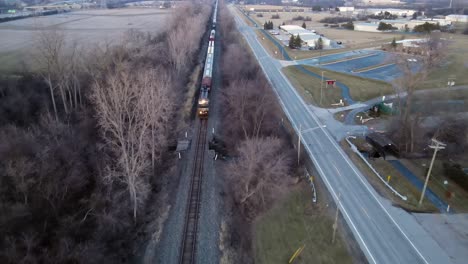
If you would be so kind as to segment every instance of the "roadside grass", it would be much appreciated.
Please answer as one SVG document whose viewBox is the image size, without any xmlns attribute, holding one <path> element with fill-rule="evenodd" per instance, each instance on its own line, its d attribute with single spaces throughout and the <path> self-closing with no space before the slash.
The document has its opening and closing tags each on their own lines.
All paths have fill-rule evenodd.
<svg viewBox="0 0 468 264">
<path fill-rule="evenodd" d="M 21 71 L 26 71 L 28 67 L 29 66 L 25 64 L 26 59 L 24 55 L 21 51 L 17 50 L 19 51 L 7 52 L 0 52 L 0 75 L 5 74 L 7 75 Z"/>
<path fill-rule="evenodd" d="M 331 107 L 331 104 L 338 103 L 341 97 L 341 91 L 338 87 L 323 89 L 322 105 L 320 103 L 320 99 L 321 79 L 313 77 L 306 74 L 294 66 L 289 66 L 282 69 L 283 72 L 287 77 L 292 84 L 299 92 L 306 102 L 322 107 Z"/>
<path fill-rule="evenodd" d="M 380 96 L 392 94 L 394 93 L 394 90 L 390 84 L 386 82 L 377 80 L 369 79 L 358 76 L 342 73 L 310 66 L 303 66 L 308 70 L 317 74 L 321 74 L 322 71 L 325 71 L 324 78 L 337 80 L 337 81 L 342 83 L 349 87 L 351 96 L 353 100 L 358 101 L 366 101 Z"/>
<path fill-rule="evenodd" d="M 324 79 L 331 79 L 339 81 L 349 87 L 351 98 L 356 101 L 366 101 L 381 96 L 394 93 L 391 85 L 385 82 L 376 80 L 368 79 L 357 76 L 341 73 L 310 66 L 302 66 L 306 69 L 319 75 L 324 71 Z M 299 89 L 305 100 L 319 106 L 328 107 L 342 99 L 341 91 L 339 87 L 330 87 L 326 88 L 323 84 L 323 100 L 321 106 L 320 103 L 320 93 L 321 79 L 305 74 L 294 66 L 290 66 L 283 68 L 283 71 L 294 86 Z"/>
<path fill-rule="evenodd" d="M 253 26 L 254 24 L 248 19 L 246 14 L 244 14 L 241 10 L 240 12 L 239 8 L 234 7 L 233 9 L 237 12 L 240 18 L 249 26 Z"/>
<path fill-rule="evenodd" d="M 336 237 L 335 243 L 331 244 L 332 234 L 333 217 L 328 216 L 325 205 L 313 205 L 311 199 L 312 196 L 310 188 L 303 182 L 300 186 L 295 188 L 276 206 L 255 222 L 254 229 L 254 241 L 255 263 L 279 264 L 288 263 L 289 259 L 299 247 L 305 245 L 304 249 L 294 263 L 352 263 L 352 258 L 349 254 L 339 228 Z"/>
<path fill-rule="evenodd" d="M 454 78 L 455 85 L 467 85 L 468 83 L 468 36 L 466 35 L 451 34 L 445 36 L 451 43 L 449 44 L 447 58 L 448 65 L 437 68 L 430 72 L 428 80 L 424 82 L 416 88 L 421 89 L 442 88 L 447 87 L 448 78 Z"/>
<path fill-rule="evenodd" d="M 375 188 L 378 193 L 387 198 L 394 204 L 409 211 L 420 212 L 438 212 L 438 210 L 429 200 L 425 199 L 419 208 L 418 203 L 421 192 L 415 187 L 388 162 L 381 159 L 369 160 L 370 163 L 385 180 L 389 176 L 391 176 L 390 185 L 401 194 L 407 196 L 407 201 L 402 200 L 391 191 L 371 170 L 361 159 L 357 154 L 352 151 L 347 142 L 344 140 L 339 143 L 348 156 L 367 179 L 371 185 Z"/>
<path fill-rule="evenodd" d="M 454 182 L 447 177 L 444 171 L 443 166 L 443 160 L 436 160 L 433 167 L 428 185 L 428 187 L 435 193 L 444 201 L 448 204 L 458 213 L 468 213 L 468 193 L 464 189 L 460 187 Z M 430 163 L 430 159 L 415 159 L 409 160 L 405 159 L 400 161 L 411 170 L 421 181 L 425 181 L 426 174 Z M 450 198 L 446 195 L 448 191 L 453 192 L 455 195 Z M 458 162 L 468 168 L 466 161 L 465 163 Z M 445 179 L 448 181 L 448 185 L 446 187 L 444 184 Z"/>
<path fill-rule="evenodd" d="M 284 55 L 272 41 L 266 37 L 264 35 L 260 30 L 255 30 L 255 31 L 257 35 L 258 39 L 262 45 L 268 52 L 272 57 L 278 59 L 285 60 Z"/>
<path fill-rule="evenodd" d="M 344 111 L 338 112 L 334 114 L 334 118 L 338 121 L 343 122 L 345 121 L 345 118 L 347 115 L 351 110 L 348 110 Z"/>
</svg>

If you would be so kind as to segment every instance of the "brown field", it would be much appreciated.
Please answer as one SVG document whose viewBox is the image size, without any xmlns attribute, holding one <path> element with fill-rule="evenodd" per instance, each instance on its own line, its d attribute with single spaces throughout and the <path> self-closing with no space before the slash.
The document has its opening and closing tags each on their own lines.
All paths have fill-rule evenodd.
<svg viewBox="0 0 468 264">
<path fill-rule="evenodd" d="M 44 30 L 53 30 L 57 29 L 63 32 L 68 44 L 76 42 L 82 45 L 90 45 L 102 43 L 112 43 L 121 40 L 126 32 L 131 29 L 154 33 L 161 31 L 164 28 L 170 14 L 170 10 L 162 10 L 154 8 L 125 8 L 121 9 L 110 9 L 86 10 L 55 15 L 36 17 L 1 23 L 0 24 L 0 61 L 2 62 L 0 66 L 0 72 L 14 70 L 23 64 L 29 65 L 31 55 L 34 51 L 35 44 L 38 34 Z"/>
</svg>

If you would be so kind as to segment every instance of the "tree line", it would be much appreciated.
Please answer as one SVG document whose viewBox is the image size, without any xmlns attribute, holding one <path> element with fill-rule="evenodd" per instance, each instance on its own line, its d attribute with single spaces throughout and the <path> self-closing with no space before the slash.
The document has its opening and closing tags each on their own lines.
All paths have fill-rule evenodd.
<svg viewBox="0 0 468 264">
<path fill-rule="evenodd" d="M 281 111 L 275 95 L 255 59 L 248 50 L 247 46 L 241 40 L 242 36 L 237 31 L 233 18 L 227 10 L 223 8 L 221 24 L 221 31 L 224 41 L 222 61 L 223 77 L 222 103 L 223 107 L 223 129 L 221 137 L 225 139 L 227 147 L 233 158 L 226 166 L 224 173 L 227 177 L 229 191 L 233 198 L 239 214 L 245 219 L 250 222 L 270 207 L 273 201 L 284 191 L 285 187 L 290 183 L 292 170 L 290 147 L 287 143 L 287 138 L 282 126 Z"/>
<path fill-rule="evenodd" d="M 57 29 L 38 34 L 36 59 L 39 71 L 0 80 L 0 218 L 0 263 L 128 263 L 133 249 L 133 240 L 143 235 L 136 230 L 145 223 L 144 214 L 149 195 L 159 190 L 166 167 L 168 142 L 171 138 L 181 97 L 210 13 L 210 7 L 204 4 L 190 4 L 176 10 L 168 24 L 167 31 L 154 35 L 133 30 L 128 32 L 123 42 L 86 47 L 78 43 L 68 43 L 65 36 Z"/>
<path fill-rule="evenodd" d="M 445 113 L 432 107 L 431 103 L 434 99 L 430 94 L 426 95 L 416 95 L 415 92 L 420 85 L 428 81 L 429 74 L 441 67 L 444 67 L 447 55 L 447 49 L 448 41 L 441 36 L 441 33 L 431 33 L 425 41 L 419 44 L 419 53 L 424 56 L 417 56 L 418 66 L 417 66 L 405 56 L 401 56 L 395 61 L 402 73 L 401 77 L 392 83 L 398 96 L 397 107 L 399 110 L 395 119 L 391 125 L 388 134 L 394 141 L 398 145 L 401 155 L 410 157 L 420 155 L 425 153 L 429 155 L 432 151 L 427 152 L 427 142 L 433 137 L 447 144 L 447 148 L 438 155 L 447 156 L 447 157 L 461 155 L 465 151 L 468 146 L 468 141 L 466 136 L 468 132 L 468 127 L 463 117 L 458 117 L 453 113 Z M 422 124 L 429 113 L 431 115 L 437 115 L 441 120 L 437 126 L 429 126 Z"/>
</svg>

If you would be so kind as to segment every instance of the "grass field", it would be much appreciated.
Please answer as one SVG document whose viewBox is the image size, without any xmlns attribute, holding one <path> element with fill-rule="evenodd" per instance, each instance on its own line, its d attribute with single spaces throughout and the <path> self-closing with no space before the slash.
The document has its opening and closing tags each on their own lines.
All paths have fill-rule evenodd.
<svg viewBox="0 0 468 264">
<path fill-rule="evenodd" d="M 306 74 L 301 71 L 294 66 L 289 66 L 282 69 L 283 72 L 287 77 L 292 84 L 299 92 L 306 102 L 311 103 L 318 106 L 325 107 L 332 107 L 331 104 L 336 103 L 342 98 L 341 91 L 338 87 L 323 89 L 322 102 L 320 105 L 320 99 L 321 79 L 313 77 Z"/>
<path fill-rule="evenodd" d="M 276 264 L 282 264 L 287 263 L 290 258 L 299 247 L 306 245 L 300 256 L 293 263 L 335 263 L 339 264 L 352 263 L 352 259 L 348 252 L 338 229 L 337 236 L 334 244 L 331 244 L 333 219 L 327 215 L 327 211 L 319 205 L 312 205 L 310 188 L 305 183 L 293 191 L 277 206 L 268 212 L 256 222 L 255 227 L 254 243 L 255 251 L 255 263 Z"/>
<path fill-rule="evenodd" d="M 448 39 L 450 43 L 448 48 L 447 55 L 447 59 L 448 65 L 440 67 L 432 71 L 429 75 L 429 79 L 417 88 L 421 89 L 440 88 L 447 87 L 448 78 L 454 78 L 456 85 L 468 85 L 468 35 L 448 34 L 443 36 Z"/>
<path fill-rule="evenodd" d="M 304 98 L 309 102 L 324 107 L 330 107 L 332 103 L 337 103 L 342 98 L 340 88 L 336 87 L 323 88 L 323 97 L 322 104 L 320 105 L 320 93 L 321 79 L 306 74 L 297 69 L 295 66 L 288 66 L 282 70 L 294 86 L 299 89 Z M 345 84 L 349 87 L 351 96 L 356 101 L 366 101 L 373 98 L 393 93 L 393 89 L 390 84 L 381 81 L 373 80 L 351 75 L 326 70 L 324 74 L 324 79 L 333 79 Z M 317 74 L 321 75 L 322 69 L 310 66 L 303 66 L 308 70 Z"/>
<path fill-rule="evenodd" d="M 23 63 L 27 64 L 31 63 L 38 37 L 41 31 L 53 30 L 57 30 L 63 33 L 67 44 L 71 45 L 75 42 L 83 46 L 105 43 L 111 44 L 121 40 L 125 37 L 125 32 L 131 29 L 154 33 L 163 30 L 167 21 L 171 11 L 152 8 L 125 8 L 121 9 L 109 9 L 87 10 L 73 12 L 47 16 L 41 16 L 0 23 L 0 33 L 3 37 L 0 40 L 0 57 L 2 64 L 0 67 L 0 72 L 21 70 Z"/>
<path fill-rule="evenodd" d="M 366 177 L 373 187 L 383 196 L 391 200 L 394 204 L 411 211 L 424 212 L 434 212 L 438 211 L 436 207 L 426 199 L 420 207 L 418 205 L 420 195 L 420 191 L 415 187 L 390 164 L 386 161 L 381 159 L 370 161 L 371 165 L 384 177 L 391 176 L 390 185 L 401 194 L 407 196 L 407 202 L 401 199 L 392 193 L 390 189 L 384 185 L 384 184 L 370 169 L 357 154 L 352 151 L 346 141 L 342 141 L 340 144 L 344 150 L 353 162 Z"/>
</svg>

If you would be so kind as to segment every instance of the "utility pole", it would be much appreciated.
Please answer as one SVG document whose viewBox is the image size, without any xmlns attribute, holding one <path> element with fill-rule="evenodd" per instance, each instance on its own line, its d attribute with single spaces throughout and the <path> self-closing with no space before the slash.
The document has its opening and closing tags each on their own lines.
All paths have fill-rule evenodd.
<svg viewBox="0 0 468 264">
<path fill-rule="evenodd" d="M 320 96 L 320 105 L 322 104 L 323 90 L 323 85 L 324 73 L 325 71 L 320 72 L 322 73 L 321 76 L 321 81 Z"/>
<path fill-rule="evenodd" d="M 298 164 L 299 166 L 300 156 L 300 147 L 301 143 L 302 133 L 306 133 L 317 129 L 324 128 L 327 126 L 325 125 L 320 125 L 315 127 L 304 129 L 306 130 L 302 130 L 302 124 L 300 124 L 298 134 L 298 152 L 297 157 L 298 155 Z"/>
<path fill-rule="evenodd" d="M 446 144 L 443 143 L 433 138 L 432 141 L 431 145 L 428 147 L 434 149 L 434 152 L 430 165 L 425 181 L 422 192 L 419 202 L 419 205 L 420 207 L 424 198 L 425 193 L 428 183 L 431 171 L 432 171 L 433 163 L 434 163 L 437 152 L 442 149 L 445 149 Z"/>
<path fill-rule="evenodd" d="M 302 124 L 301 123 L 299 127 L 298 144 L 298 155 L 297 153 L 298 159 L 298 166 L 300 162 L 300 150 L 301 140 L 302 130 L 301 132 L 302 128 Z"/>
<path fill-rule="evenodd" d="M 339 212 L 340 201 L 341 193 L 339 193 L 338 198 L 337 204 L 337 208 L 336 212 L 335 219 L 333 226 L 333 230 L 332 243 L 333 244 L 335 240 L 337 225 L 338 218 Z"/>
</svg>

